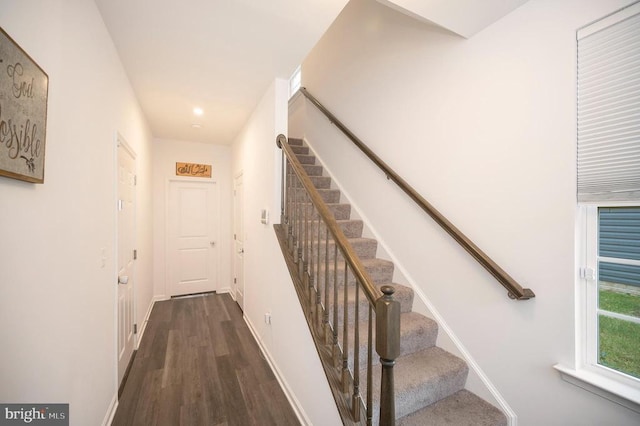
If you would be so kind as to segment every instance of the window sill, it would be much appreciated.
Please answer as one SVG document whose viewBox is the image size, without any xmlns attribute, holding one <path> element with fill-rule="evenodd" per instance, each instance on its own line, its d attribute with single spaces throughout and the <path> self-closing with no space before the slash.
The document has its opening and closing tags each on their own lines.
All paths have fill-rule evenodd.
<svg viewBox="0 0 640 426">
<path fill-rule="evenodd" d="M 560 372 L 562 379 L 581 388 L 625 407 L 640 414 L 640 389 L 628 385 L 594 372 L 582 370 L 578 370 L 564 366 L 560 364 L 557 364 L 553 367 Z"/>
</svg>

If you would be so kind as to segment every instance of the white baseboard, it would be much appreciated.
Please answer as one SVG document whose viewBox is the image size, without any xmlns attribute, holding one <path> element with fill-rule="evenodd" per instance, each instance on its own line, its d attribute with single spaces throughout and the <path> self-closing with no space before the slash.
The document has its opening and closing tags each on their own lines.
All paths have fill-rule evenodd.
<svg viewBox="0 0 640 426">
<path fill-rule="evenodd" d="M 155 302 L 159 301 L 168 300 L 169 298 L 164 295 L 154 296 L 151 301 L 142 323 L 139 328 L 139 332 L 136 339 L 136 349 L 138 349 L 144 333 L 146 329 L 147 324 Z"/>
<path fill-rule="evenodd" d="M 294 392 L 291 390 L 283 376 L 255 330 L 251 322 L 247 316 L 243 315 L 244 320 L 252 334 L 271 369 L 284 392 L 302 426 L 312 426 L 312 424 L 301 405 L 295 396 Z"/>
<path fill-rule="evenodd" d="M 113 397 L 110 403 L 105 416 L 102 423 L 102 426 L 110 426 L 114 418 L 118 405 L 118 400 L 117 391 L 116 393 Z"/>
<path fill-rule="evenodd" d="M 230 293 L 232 296 L 233 298 L 233 294 L 232 291 L 230 287 L 224 287 L 217 290 L 216 291 L 217 295 L 218 294 Z"/>
</svg>

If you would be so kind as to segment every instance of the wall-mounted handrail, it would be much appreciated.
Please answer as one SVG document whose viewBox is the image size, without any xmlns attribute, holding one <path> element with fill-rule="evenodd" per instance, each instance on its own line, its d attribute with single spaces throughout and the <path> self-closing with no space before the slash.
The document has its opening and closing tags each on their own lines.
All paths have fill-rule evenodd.
<svg viewBox="0 0 640 426">
<path fill-rule="evenodd" d="M 510 298 L 518 300 L 526 300 L 536 296 L 530 288 L 524 288 L 477 246 L 434 207 L 367 146 L 324 106 L 302 86 L 299 91 L 315 106 L 339 129 L 375 164 L 384 172 L 387 177 L 399 186 L 401 190 L 405 193 L 455 240 L 493 276 L 507 289 Z"/>
</svg>

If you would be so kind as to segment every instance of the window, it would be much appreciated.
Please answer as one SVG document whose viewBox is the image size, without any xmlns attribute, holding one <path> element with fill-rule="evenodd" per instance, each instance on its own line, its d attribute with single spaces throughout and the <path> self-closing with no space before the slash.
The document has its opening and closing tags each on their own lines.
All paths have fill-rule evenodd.
<svg viewBox="0 0 640 426">
<path fill-rule="evenodd" d="M 586 324 L 586 365 L 624 376 L 630 383 L 640 378 L 640 206 L 613 207 L 601 206 L 588 206 L 583 208 L 586 212 L 587 244 L 586 265 L 581 274 L 586 286 L 587 319 Z"/>
<path fill-rule="evenodd" d="M 301 66 L 298 66 L 298 67 L 294 72 L 290 78 L 289 81 L 289 98 L 293 97 L 298 90 L 301 86 Z"/>
<path fill-rule="evenodd" d="M 578 59 L 578 177 L 579 245 L 580 278 L 578 285 L 579 304 L 578 369 L 583 369 L 625 386 L 634 392 L 621 391 L 617 394 L 640 403 L 637 396 L 640 387 L 640 1 L 577 31 Z M 635 393 L 637 397 L 629 397 L 629 393 Z"/>
</svg>

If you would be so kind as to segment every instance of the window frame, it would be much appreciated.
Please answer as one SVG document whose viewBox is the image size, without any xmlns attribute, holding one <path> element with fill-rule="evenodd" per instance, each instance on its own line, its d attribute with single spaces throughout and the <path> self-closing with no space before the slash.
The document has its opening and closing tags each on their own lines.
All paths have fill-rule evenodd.
<svg viewBox="0 0 640 426">
<path fill-rule="evenodd" d="M 635 202 L 630 201 L 619 202 L 578 203 L 577 210 L 576 303 L 576 356 L 574 369 L 559 365 L 554 367 L 562 373 L 564 379 L 640 413 L 640 379 L 634 377 L 598 363 L 598 217 L 598 207 L 631 207 L 640 205 L 640 200 Z"/>
<path fill-rule="evenodd" d="M 289 99 L 290 99 L 297 93 L 300 88 L 302 83 L 301 76 L 302 72 L 300 64 L 293 73 L 289 79 Z"/>
<path fill-rule="evenodd" d="M 582 205 L 581 208 L 584 212 L 583 251 L 583 261 L 580 267 L 579 286 L 583 288 L 585 293 L 585 309 L 586 317 L 584 322 L 583 339 L 583 366 L 597 373 L 603 374 L 613 379 L 620 380 L 630 385 L 640 386 L 640 379 L 609 367 L 604 366 L 598 363 L 598 338 L 599 334 L 598 317 L 598 300 L 599 292 L 598 279 L 599 273 L 598 268 L 599 256 L 598 252 L 599 242 L 599 220 L 598 209 L 602 207 L 637 207 L 640 202 L 610 202 L 606 203 L 597 203 Z"/>
</svg>

